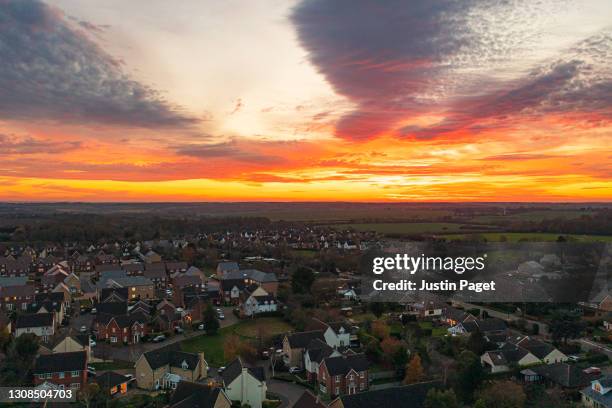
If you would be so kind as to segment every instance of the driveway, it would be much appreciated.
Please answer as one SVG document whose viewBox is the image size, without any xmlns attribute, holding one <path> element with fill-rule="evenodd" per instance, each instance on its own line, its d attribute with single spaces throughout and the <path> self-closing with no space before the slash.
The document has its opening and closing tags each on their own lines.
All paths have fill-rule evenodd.
<svg viewBox="0 0 612 408">
<path fill-rule="evenodd" d="M 153 343 L 149 342 L 132 345 L 128 345 L 112 346 L 101 341 L 93 348 L 94 356 L 101 359 L 108 360 L 119 360 L 135 362 L 139 358 L 142 353 L 164 347 L 187 339 L 205 334 L 199 331 L 187 331 L 187 333 L 175 335 L 160 343 Z M 232 313 L 232 307 L 222 307 L 226 319 L 219 321 L 221 329 L 235 324 L 240 320 Z M 88 314 L 80 317 L 92 316 Z M 71 320 L 71 327 L 73 322 Z"/>
<path fill-rule="evenodd" d="M 587 351 L 591 350 L 606 354 L 610 358 L 612 358 L 612 349 L 608 346 L 601 344 L 585 338 L 578 339 L 578 341 L 582 350 L 587 350 Z"/>
<path fill-rule="evenodd" d="M 289 407 L 294 405 L 306 389 L 306 388 L 296 384 L 288 382 L 272 379 L 270 378 L 267 382 L 267 387 L 270 392 L 277 394 L 280 398 L 282 402 L 279 408 L 284 408 Z"/>
</svg>

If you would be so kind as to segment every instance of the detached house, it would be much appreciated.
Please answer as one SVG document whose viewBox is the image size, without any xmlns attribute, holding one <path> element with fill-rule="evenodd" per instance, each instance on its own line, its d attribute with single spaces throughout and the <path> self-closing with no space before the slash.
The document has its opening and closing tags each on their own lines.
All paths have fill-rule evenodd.
<svg viewBox="0 0 612 408">
<path fill-rule="evenodd" d="M 34 384 L 39 385 L 45 382 L 49 382 L 57 385 L 61 388 L 77 390 L 82 388 L 87 382 L 87 354 L 82 351 L 77 352 L 60 353 L 41 355 L 37 358 L 34 367 L 32 371 L 34 376 Z"/>
<path fill-rule="evenodd" d="M 311 340 L 304 352 L 304 367 L 306 371 L 307 379 L 310 381 L 315 381 L 318 377 L 320 363 L 327 357 L 334 357 L 339 356 L 342 354 L 323 341 L 317 338 L 316 339 Z"/>
<path fill-rule="evenodd" d="M 346 394 L 350 395 L 367 390 L 369 386 L 369 374 L 368 372 L 369 362 L 364 354 L 350 354 L 334 357 L 329 357 L 324 359 L 320 365 L 318 376 L 319 390 L 323 393 L 332 396 L 342 395 Z"/>
<path fill-rule="evenodd" d="M 135 365 L 136 371 L 136 380 L 139 388 L 151 390 L 176 388 L 180 381 L 192 381 L 194 382 L 207 377 L 208 365 L 204 358 L 204 353 L 189 353 L 178 350 L 174 345 L 143 353 L 137 361 Z"/>
<path fill-rule="evenodd" d="M 347 395 L 341 395 L 329 404 L 329 408 L 356 408 L 385 407 L 390 408 L 407 406 L 411 408 L 424 408 L 428 392 L 432 389 L 440 388 L 441 384 L 437 382 L 425 382 L 397 387 L 393 387 L 379 390 Z"/>
<path fill-rule="evenodd" d="M 240 308 L 242 315 L 247 316 L 252 316 L 263 313 L 272 312 L 276 312 L 278 309 L 278 304 L 277 300 L 273 295 L 269 294 L 261 287 L 257 287 L 242 304 Z"/>
<path fill-rule="evenodd" d="M 325 342 L 330 346 L 336 348 L 350 346 L 351 334 L 349 325 L 341 322 L 326 323 L 316 318 L 313 318 L 311 324 L 312 328 L 323 331 Z"/>
<path fill-rule="evenodd" d="M 489 336 L 505 334 L 507 333 L 507 324 L 503 320 L 496 318 L 491 318 L 487 319 L 483 319 L 467 320 L 456 325 L 447 330 L 453 335 L 468 335 L 474 332 L 480 332 L 485 336 Z"/>
<path fill-rule="evenodd" d="M 15 336 L 18 337 L 23 334 L 28 333 L 32 333 L 41 338 L 42 341 L 47 342 L 55 334 L 55 324 L 54 315 L 51 313 L 35 313 L 31 314 L 21 314 L 17 316 L 15 327 Z"/>
<path fill-rule="evenodd" d="M 97 331 L 97 339 L 109 341 L 112 344 L 134 344 L 139 343 L 143 336 L 147 335 L 149 330 L 147 324 L 149 320 L 147 316 L 141 313 L 114 315 L 103 313 L 99 313 L 94 320 L 94 326 Z"/>
<path fill-rule="evenodd" d="M 591 382 L 591 386 L 586 388 L 581 391 L 583 405 L 590 408 L 612 408 L 612 376 L 606 376 L 602 378 Z"/>
<path fill-rule="evenodd" d="M 267 387 L 265 379 L 264 367 L 247 367 L 240 358 L 235 358 L 227 367 L 222 376 L 223 387 L 228 397 L 231 401 L 239 401 L 241 405 L 247 404 L 252 408 L 262 408 L 262 403 L 266 398 Z"/>
<path fill-rule="evenodd" d="M 509 337 L 499 350 L 485 352 L 481 357 L 481 363 L 493 373 L 504 372 L 508 371 L 514 366 L 524 366 L 543 363 L 550 364 L 567 361 L 568 357 L 551 345 L 527 336 Z"/>
</svg>

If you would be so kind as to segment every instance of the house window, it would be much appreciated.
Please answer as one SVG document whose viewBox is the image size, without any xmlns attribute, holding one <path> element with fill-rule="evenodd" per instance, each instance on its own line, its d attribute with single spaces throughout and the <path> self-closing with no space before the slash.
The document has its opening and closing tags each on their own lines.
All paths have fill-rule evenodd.
<svg viewBox="0 0 612 408">
<path fill-rule="evenodd" d="M 72 371 L 71 374 L 72 377 L 78 377 L 80 372 L 81 371 Z"/>
<path fill-rule="evenodd" d="M 340 377 L 338 374 L 336 377 L 336 382 L 339 383 L 340 381 Z"/>
<path fill-rule="evenodd" d="M 113 343 L 117 343 L 117 337 L 115 336 L 111 336 L 110 340 L 112 344 Z"/>
<path fill-rule="evenodd" d="M 71 383 L 70 388 L 73 389 L 80 389 L 80 383 Z"/>
<path fill-rule="evenodd" d="M 360 378 L 364 379 L 363 378 L 365 377 L 365 373 L 364 372 L 360 372 Z"/>
<path fill-rule="evenodd" d="M 51 373 L 46 373 L 45 376 L 46 379 L 51 379 L 52 375 Z"/>
<path fill-rule="evenodd" d="M 60 372 L 58 375 L 59 378 L 62 379 L 65 377 L 65 373 L 64 372 Z"/>
<path fill-rule="evenodd" d="M 42 380 L 45 379 L 45 374 L 40 374 L 39 373 L 38 378 Z"/>
</svg>

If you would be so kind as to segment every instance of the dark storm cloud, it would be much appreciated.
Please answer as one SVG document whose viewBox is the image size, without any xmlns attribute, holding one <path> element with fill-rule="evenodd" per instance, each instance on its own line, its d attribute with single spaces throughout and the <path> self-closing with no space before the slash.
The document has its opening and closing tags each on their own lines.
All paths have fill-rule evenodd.
<svg viewBox="0 0 612 408">
<path fill-rule="evenodd" d="M 141 127 L 184 127 L 196 123 L 195 119 L 167 101 L 155 90 L 132 79 L 124 73 L 120 62 L 109 55 L 87 36 L 87 32 L 99 27 L 84 22 L 74 23 L 61 12 L 37 0 L 0 0 L 0 118 L 16 120 L 47 120 L 78 123 L 116 124 Z"/>
<path fill-rule="evenodd" d="M 307 52 L 310 60 L 337 92 L 356 104 L 356 108 L 342 117 L 336 125 L 336 136 L 354 140 L 371 138 L 384 132 L 391 132 L 421 139 L 431 139 L 463 128 L 475 133 L 498 126 L 507 126 L 505 122 L 511 115 L 524 114 L 532 117 L 549 113 L 592 113 L 609 117 L 612 91 L 609 66 L 611 62 L 610 34 L 606 32 L 595 35 L 548 62 L 543 62 L 528 75 L 511 80 L 477 76 L 478 69 L 487 69 L 490 63 L 515 64 L 523 46 L 538 39 L 537 21 L 555 12 L 563 1 L 548 1 L 494 0 L 490 1 L 462 0 L 418 1 L 392 0 L 382 2 L 375 0 L 304 0 L 293 10 L 292 17 L 301 44 Z M 398 122 L 432 111 L 443 112 L 446 119 L 435 125 L 421 128 L 413 125 L 398 129 Z"/>
</svg>

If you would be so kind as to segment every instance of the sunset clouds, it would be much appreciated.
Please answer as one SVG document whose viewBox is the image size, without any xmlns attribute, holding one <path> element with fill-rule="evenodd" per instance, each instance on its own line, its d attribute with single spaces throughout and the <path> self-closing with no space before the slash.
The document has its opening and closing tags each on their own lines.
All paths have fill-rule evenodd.
<svg viewBox="0 0 612 408">
<path fill-rule="evenodd" d="M 358 200 L 599 201 L 612 199 L 612 27 L 609 20 L 612 8 L 607 0 L 592 0 L 578 3 L 562 0 L 442 0 L 438 1 L 306 0 L 291 2 L 184 2 L 173 8 L 166 1 L 85 3 L 75 0 L 0 0 L 0 200 L 194 200 Z"/>
</svg>

